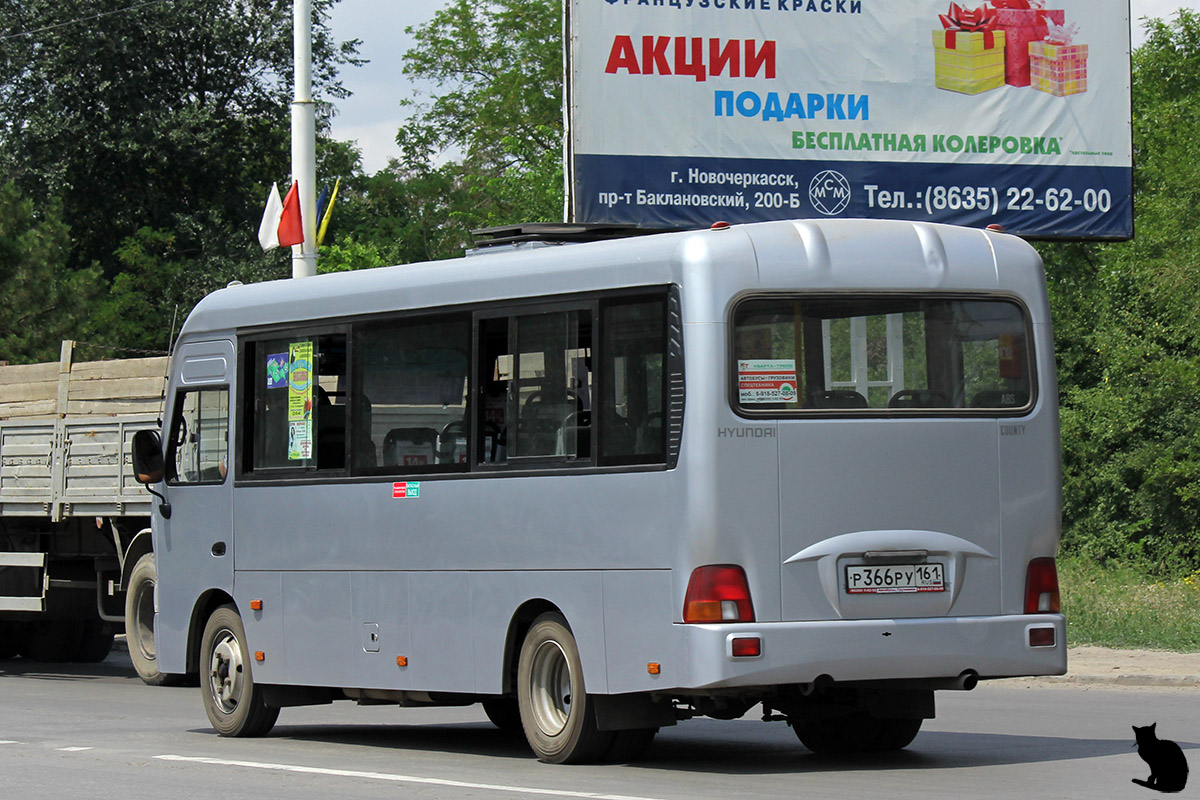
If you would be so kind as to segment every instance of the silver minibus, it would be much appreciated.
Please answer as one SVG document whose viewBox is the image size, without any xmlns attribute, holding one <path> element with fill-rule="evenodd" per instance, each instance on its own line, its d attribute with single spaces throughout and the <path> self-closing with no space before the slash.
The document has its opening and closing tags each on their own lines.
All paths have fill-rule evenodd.
<svg viewBox="0 0 1200 800">
<path fill-rule="evenodd" d="M 1029 244 L 1005 233 L 901 221 L 807 220 L 737 225 L 577 244 L 498 244 L 468 258 L 225 288 L 195 306 L 174 349 L 163 431 L 139 434 L 134 462 L 157 499 L 153 530 L 157 575 L 156 656 L 163 673 L 198 675 L 208 719 L 222 736 L 265 735 L 283 707 L 343 700 L 411 706 L 480 704 L 497 726 L 522 732 L 544 762 L 627 761 L 646 748 L 658 729 L 697 715 L 784 721 L 816 753 L 905 748 L 934 713 L 935 690 L 970 690 L 981 679 L 1065 673 L 1066 653 L 1055 566 L 1061 503 L 1055 364 L 1043 266 Z"/>
</svg>

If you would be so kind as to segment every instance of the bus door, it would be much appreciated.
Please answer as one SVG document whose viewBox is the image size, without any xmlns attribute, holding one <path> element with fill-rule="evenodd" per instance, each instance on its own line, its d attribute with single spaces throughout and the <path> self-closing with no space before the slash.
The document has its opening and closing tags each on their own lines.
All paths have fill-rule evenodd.
<svg viewBox="0 0 1200 800">
<path fill-rule="evenodd" d="M 161 519 L 155 544 L 158 568 L 158 612 L 156 633 L 161 667 L 164 672 L 182 673 L 187 627 L 198 592 L 211 587 L 231 591 L 233 574 L 232 508 L 230 466 L 230 383 L 235 366 L 233 343 L 227 340 L 187 343 L 178 349 L 175 358 L 177 368 L 170 417 L 166 425 L 166 480 L 172 512 L 170 519 Z M 167 663 L 178 657 L 180 663 Z"/>
</svg>

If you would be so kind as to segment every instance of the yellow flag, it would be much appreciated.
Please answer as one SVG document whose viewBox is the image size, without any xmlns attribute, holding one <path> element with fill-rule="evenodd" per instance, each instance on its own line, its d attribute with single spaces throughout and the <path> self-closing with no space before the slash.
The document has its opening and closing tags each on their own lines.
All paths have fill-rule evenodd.
<svg viewBox="0 0 1200 800">
<path fill-rule="evenodd" d="M 330 219 L 340 184 L 340 177 L 336 182 L 331 196 L 320 221 L 317 236 L 317 245 L 320 246 L 323 242 Z"/>
</svg>

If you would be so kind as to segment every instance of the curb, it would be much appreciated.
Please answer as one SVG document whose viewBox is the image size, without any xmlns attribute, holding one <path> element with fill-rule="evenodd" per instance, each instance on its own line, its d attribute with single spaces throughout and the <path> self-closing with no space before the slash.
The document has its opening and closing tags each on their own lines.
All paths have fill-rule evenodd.
<svg viewBox="0 0 1200 800">
<path fill-rule="evenodd" d="M 1096 674 L 1069 674 L 1061 676 L 1043 676 L 1025 679 L 1035 683 L 1070 685 L 1106 685 L 1168 687 L 1200 687 L 1200 675 L 1183 675 L 1175 676 L 1140 674 L 1122 674 L 1118 675 Z"/>
<path fill-rule="evenodd" d="M 1070 674 L 1062 675 L 1039 675 L 1034 678 L 1002 678 L 1001 681 L 1019 681 L 1038 686 L 1153 686 L 1177 688 L 1200 687 L 1200 675 L 1158 675 L 1132 674 L 1112 675 L 1088 673 Z"/>
</svg>

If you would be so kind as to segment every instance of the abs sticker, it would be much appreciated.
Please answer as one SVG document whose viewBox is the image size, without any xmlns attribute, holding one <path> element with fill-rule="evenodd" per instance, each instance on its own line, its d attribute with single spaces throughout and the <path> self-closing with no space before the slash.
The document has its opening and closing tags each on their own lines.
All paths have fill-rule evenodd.
<svg viewBox="0 0 1200 800">
<path fill-rule="evenodd" d="M 738 399 L 741 404 L 795 402 L 797 395 L 797 377 L 794 359 L 738 360 Z"/>
<path fill-rule="evenodd" d="M 407 482 L 397 482 L 393 483 L 393 499 L 414 499 L 419 498 L 420 492 L 420 482 L 412 481 Z"/>
</svg>

